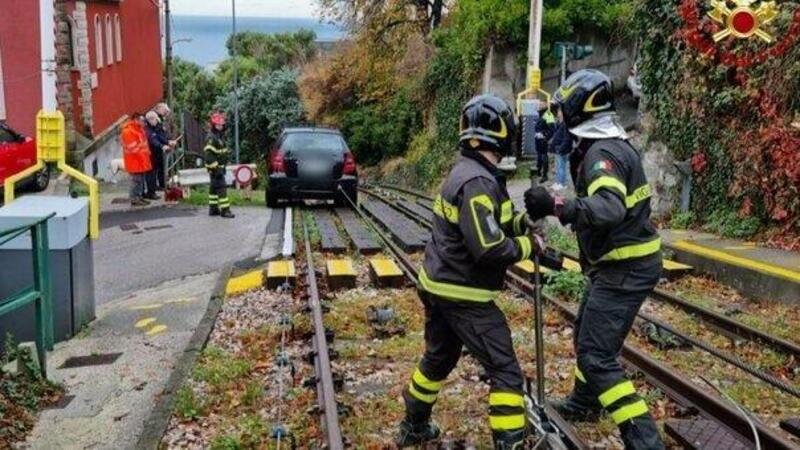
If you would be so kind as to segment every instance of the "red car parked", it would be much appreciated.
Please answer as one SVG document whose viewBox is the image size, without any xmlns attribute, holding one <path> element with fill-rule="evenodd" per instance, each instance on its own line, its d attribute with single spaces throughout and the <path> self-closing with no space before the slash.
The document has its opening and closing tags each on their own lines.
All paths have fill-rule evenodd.
<svg viewBox="0 0 800 450">
<path fill-rule="evenodd" d="M 21 135 L 8 126 L 5 121 L 0 121 L 0 192 L 3 188 L 3 184 L 7 178 L 24 170 L 36 164 L 37 160 L 36 155 L 37 151 L 35 141 L 33 138 Z M 49 183 L 50 175 L 49 170 L 46 168 L 21 182 L 18 186 L 28 188 L 38 192 L 46 189 Z"/>
</svg>

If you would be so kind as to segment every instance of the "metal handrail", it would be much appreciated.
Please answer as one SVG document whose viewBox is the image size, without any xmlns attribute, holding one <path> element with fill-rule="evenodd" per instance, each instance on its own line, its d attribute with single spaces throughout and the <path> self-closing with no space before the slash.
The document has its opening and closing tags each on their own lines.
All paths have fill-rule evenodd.
<svg viewBox="0 0 800 450">
<path fill-rule="evenodd" d="M 13 234 L 14 235 L 0 241 L 0 246 L 14 239 L 27 232 L 31 228 L 43 222 L 46 222 L 57 214 L 54 212 L 47 216 L 36 221 L 31 222 L 27 224 L 4 230 L 0 230 L 0 238 Z"/>
<path fill-rule="evenodd" d="M 35 313 L 36 343 L 37 357 L 42 376 L 47 379 L 47 371 L 46 352 L 53 349 L 54 341 L 52 296 L 50 283 L 49 262 L 49 246 L 47 221 L 57 214 L 52 213 L 47 216 L 27 224 L 0 231 L 1 245 L 24 234 L 30 230 L 32 247 L 33 284 L 24 288 L 19 292 L 0 301 L 0 316 L 5 315 L 31 304 L 35 304 Z"/>
</svg>

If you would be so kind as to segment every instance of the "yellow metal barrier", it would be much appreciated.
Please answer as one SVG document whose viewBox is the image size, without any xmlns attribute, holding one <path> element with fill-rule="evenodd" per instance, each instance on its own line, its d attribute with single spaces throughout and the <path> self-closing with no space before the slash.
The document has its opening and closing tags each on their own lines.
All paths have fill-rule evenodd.
<svg viewBox="0 0 800 450">
<path fill-rule="evenodd" d="M 89 218 L 89 233 L 91 239 L 99 239 L 99 186 L 96 180 L 66 164 L 66 140 L 64 116 L 60 111 L 50 112 L 40 111 L 37 115 L 37 128 L 36 132 L 37 144 L 37 164 L 25 170 L 6 179 L 4 185 L 4 195 L 5 205 L 13 202 L 15 195 L 15 185 L 22 180 L 45 168 L 46 165 L 55 163 L 58 169 L 87 186 L 89 190 L 90 213 Z"/>
<path fill-rule="evenodd" d="M 544 97 L 549 108 L 551 100 L 551 94 L 541 88 L 542 72 L 540 68 L 531 66 L 528 79 L 529 81 L 529 85 L 527 89 L 523 91 L 517 96 L 516 109 L 517 116 L 521 116 L 521 103 L 523 99 L 529 95 L 536 94 L 540 94 Z"/>
</svg>

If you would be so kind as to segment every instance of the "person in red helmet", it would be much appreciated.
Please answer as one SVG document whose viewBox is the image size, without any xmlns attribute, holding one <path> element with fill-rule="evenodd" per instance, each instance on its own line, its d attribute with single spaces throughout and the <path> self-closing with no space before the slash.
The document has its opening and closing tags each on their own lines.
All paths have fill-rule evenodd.
<svg viewBox="0 0 800 450">
<path fill-rule="evenodd" d="M 215 111 L 210 118 L 210 130 L 206 140 L 206 145 L 204 149 L 206 153 L 206 167 L 209 173 L 210 178 L 209 201 L 209 216 L 220 216 L 224 218 L 235 218 L 234 214 L 230 210 L 230 201 L 227 195 L 227 187 L 225 178 L 226 168 L 229 158 L 229 151 L 224 134 L 225 130 L 226 120 L 224 114 Z"/>
</svg>

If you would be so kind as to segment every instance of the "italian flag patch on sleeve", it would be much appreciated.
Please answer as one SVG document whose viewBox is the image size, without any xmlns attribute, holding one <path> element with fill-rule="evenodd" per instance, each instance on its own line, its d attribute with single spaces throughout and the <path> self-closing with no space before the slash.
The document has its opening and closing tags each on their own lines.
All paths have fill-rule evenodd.
<svg viewBox="0 0 800 450">
<path fill-rule="evenodd" d="M 592 171 L 607 171 L 611 170 L 612 166 L 610 162 L 605 160 L 603 161 L 599 161 L 594 164 L 592 168 Z"/>
</svg>

